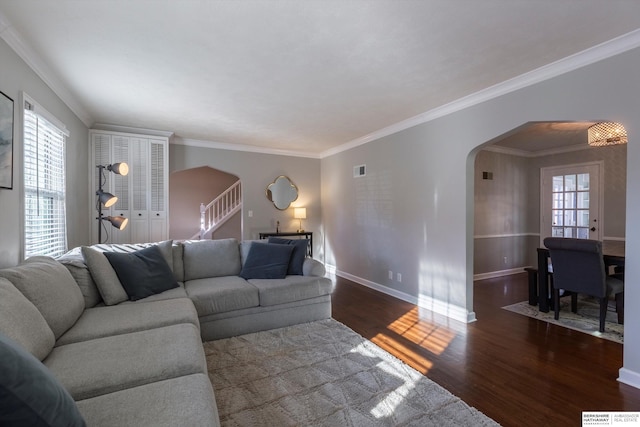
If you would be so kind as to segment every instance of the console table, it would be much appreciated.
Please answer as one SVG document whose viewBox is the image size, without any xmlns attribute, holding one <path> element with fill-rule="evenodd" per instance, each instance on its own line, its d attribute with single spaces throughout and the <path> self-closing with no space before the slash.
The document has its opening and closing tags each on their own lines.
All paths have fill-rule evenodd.
<svg viewBox="0 0 640 427">
<path fill-rule="evenodd" d="M 258 234 L 260 239 L 265 239 L 269 237 L 302 237 L 306 238 L 309 242 L 307 252 L 309 257 L 313 257 L 312 253 L 313 243 L 312 238 L 313 232 L 262 232 Z"/>
</svg>

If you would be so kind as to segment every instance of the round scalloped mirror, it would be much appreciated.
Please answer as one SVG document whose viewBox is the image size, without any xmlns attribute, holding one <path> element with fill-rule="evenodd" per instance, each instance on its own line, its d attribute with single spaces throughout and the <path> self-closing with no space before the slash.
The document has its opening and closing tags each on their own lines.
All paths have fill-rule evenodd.
<svg viewBox="0 0 640 427">
<path fill-rule="evenodd" d="M 280 175 L 276 178 L 273 183 L 269 184 L 266 190 L 266 196 L 274 205 L 278 210 L 286 210 L 290 205 L 294 201 L 298 198 L 298 190 L 288 177 Z"/>
</svg>

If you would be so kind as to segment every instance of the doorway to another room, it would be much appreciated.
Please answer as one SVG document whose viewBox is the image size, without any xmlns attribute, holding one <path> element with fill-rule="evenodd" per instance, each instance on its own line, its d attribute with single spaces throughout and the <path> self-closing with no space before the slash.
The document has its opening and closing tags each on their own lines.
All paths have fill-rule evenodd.
<svg viewBox="0 0 640 427">
<path fill-rule="evenodd" d="M 169 238 L 176 240 L 196 239 L 201 229 L 201 204 L 207 205 L 230 188 L 241 181 L 238 176 L 206 166 L 172 172 L 169 177 L 169 207 L 170 211 Z M 242 210 L 240 205 L 240 210 L 225 208 L 229 213 L 213 232 L 209 232 L 206 237 L 218 239 L 227 238 L 235 238 L 239 240 L 242 238 Z"/>
<path fill-rule="evenodd" d="M 587 144 L 587 130 L 594 122 L 536 122 L 526 124 L 494 139 L 476 153 L 474 177 L 474 281 L 522 272 L 524 267 L 537 265 L 537 250 L 543 238 L 551 235 L 555 226 L 556 233 L 586 237 L 586 229 L 590 238 L 604 241 L 609 244 L 625 246 L 627 144 L 596 147 Z M 549 180 L 545 190 L 541 184 L 543 179 Z M 553 186 L 553 176 L 563 178 L 556 178 L 556 192 Z M 585 181 L 589 173 L 588 196 Z M 546 172 L 550 173 L 550 177 L 542 178 Z M 573 179 L 577 188 L 573 192 Z"/>
</svg>

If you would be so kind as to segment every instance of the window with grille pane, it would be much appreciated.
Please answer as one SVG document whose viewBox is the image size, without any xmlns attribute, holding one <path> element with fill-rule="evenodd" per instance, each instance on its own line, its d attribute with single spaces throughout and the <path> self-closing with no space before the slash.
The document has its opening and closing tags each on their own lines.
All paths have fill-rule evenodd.
<svg viewBox="0 0 640 427">
<path fill-rule="evenodd" d="M 589 209 L 590 173 L 584 173 L 582 174 L 574 174 L 553 176 L 552 205 L 552 237 L 563 237 L 589 239 Z"/>
<path fill-rule="evenodd" d="M 65 195 L 65 136 L 66 130 L 61 129 L 39 113 L 32 103 L 25 101 L 24 118 L 24 220 L 25 258 L 36 255 L 59 256 L 67 251 L 66 234 Z"/>
</svg>

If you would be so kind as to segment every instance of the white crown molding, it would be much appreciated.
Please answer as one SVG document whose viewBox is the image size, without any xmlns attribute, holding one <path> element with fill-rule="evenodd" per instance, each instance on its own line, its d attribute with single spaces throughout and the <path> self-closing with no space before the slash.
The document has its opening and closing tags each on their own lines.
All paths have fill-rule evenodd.
<svg viewBox="0 0 640 427">
<path fill-rule="evenodd" d="M 174 136 L 174 132 L 153 129 L 139 128 L 127 126 L 116 125 L 100 123 L 95 123 L 91 128 L 91 130 L 103 131 L 108 132 L 117 132 L 129 134 L 139 134 L 165 137 L 170 139 Z"/>
<path fill-rule="evenodd" d="M 381 138 L 462 110 L 481 103 L 552 78 L 636 48 L 640 46 L 640 28 L 618 37 L 523 74 L 446 104 L 366 135 L 320 153 L 320 158 L 325 158 Z"/>
<path fill-rule="evenodd" d="M 179 137 L 175 137 L 170 143 L 172 144 L 204 148 L 248 152 L 284 156 L 298 157 L 320 159 L 319 154 L 306 152 L 289 150 L 275 149 L 242 144 L 225 143 L 219 142 L 185 138 Z"/>
<path fill-rule="evenodd" d="M 10 24 L 4 15 L 0 11 L 0 36 L 27 64 L 87 127 L 91 126 L 93 119 L 84 107 L 77 100 L 71 93 L 66 86 L 39 57 L 30 46 L 27 45 L 19 34 Z"/>
<path fill-rule="evenodd" d="M 576 144 L 568 146 L 560 147 L 544 150 L 536 151 L 534 152 L 495 145 L 489 145 L 482 148 L 482 150 L 504 154 L 530 158 L 540 157 L 584 150 L 597 149 L 596 147 L 590 147 L 586 142 L 583 144 Z"/>
</svg>

